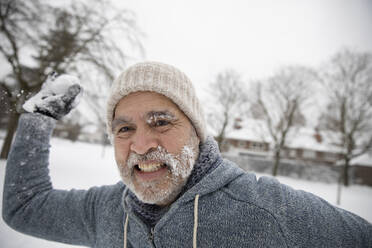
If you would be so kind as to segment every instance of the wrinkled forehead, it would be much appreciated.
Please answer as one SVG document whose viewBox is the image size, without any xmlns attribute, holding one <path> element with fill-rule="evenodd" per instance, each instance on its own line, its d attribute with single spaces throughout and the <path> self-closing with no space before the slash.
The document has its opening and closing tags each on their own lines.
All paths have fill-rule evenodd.
<svg viewBox="0 0 372 248">
<path fill-rule="evenodd" d="M 172 100 L 161 94 L 155 92 L 145 91 L 137 91 L 129 94 L 123 97 L 118 103 L 115 108 L 114 113 L 114 118 L 118 115 L 142 115 L 143 117 L 147 117 L 156 115 L 171 116 L 177 115 L 181 115 L 187 118 L 182 111 Z"/>
</svg>

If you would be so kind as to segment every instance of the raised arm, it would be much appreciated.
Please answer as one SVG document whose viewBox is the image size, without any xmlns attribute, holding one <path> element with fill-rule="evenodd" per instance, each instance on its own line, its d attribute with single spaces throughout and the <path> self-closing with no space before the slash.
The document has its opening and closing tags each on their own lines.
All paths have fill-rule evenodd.
<svg viewBox="0 0 372 248">
<path fill-rule="evenodd" d="M 56 89 L 47 85 L 25 105 L 25 109 L 33 113 L 22 114 L 19 123 L 15 139 L 8 157 L 4 187 L 3 202 L 3 219 L 10 226 L 18 231 L 42 238 L 67 243 L 91 246 L 94 242 L 95 215 L 93 206 L 96 199 L 96 189 L 85 191 L 74 190 L 70 191 L 54 190 L 50 180 L 48 167 L 50 139 L 56 120 L 68 113 L 75 104 L 75 100 L 81 91 L 80 85 L 69 82 L 57 82 Z"/>
<path fill-rule="evenodd" d="M 51 118 L 38 114 L 28 113 L 21 116 L 14 143 L 8 158 L 5 178 L 3 200 L 3 219 L 9 226 L 20 232 L 46 239 L 73 244 L 88 245 L 92 244 L 93 240 L 94 213 L 93 209 L 85 207 L 92 201 L 93 192 L 73 190 L 71 191 L 54 190 L 50 180 L 48 166 L 49 152 L 49 139 L 54 126 L 55 121 Z"/>
</svg>

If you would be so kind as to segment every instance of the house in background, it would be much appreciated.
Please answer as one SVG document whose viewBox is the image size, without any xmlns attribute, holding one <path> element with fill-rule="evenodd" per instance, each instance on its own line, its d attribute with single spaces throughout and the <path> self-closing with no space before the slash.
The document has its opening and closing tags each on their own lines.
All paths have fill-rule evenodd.
<svg viewBox="0 0 372 248">
<path fill-rule="evenodd" d="M 302 163 L 324 166 L 338 166 L 339 162 L 342 158 L 342 150 L 338 147 L 331 144 L 332 136 L 337 134 L 321 131 L 315 129 L 302 127 L 298 129 L 298 132 L 288 140 L 287 144 L 282 151 L 282 161 L 291 161 L 297 163 Z M 224 153 L 230 156 L 246 156 L 255 158 L 272 159 L 273 155 L 272 149 L 273 145 L 269 135 L 265 135 L 262 126 L 257 120 L 253 120 L 243 121 L 239 119 L 235 121 L 234 129 L 227 134 L 223 146 Z M 363 184 L 372 185 L 372 151 L 354 159 L 351 162 L 352 167 L 351 172 L 357 184 Z"/>
<path fill-rule="evenodd" d="M 255 121 L 246 121 L 242 122 L 240 118 L 235 119 L 233 130 L 226 135 L 224 142 L 222 145 L 221 150 L 230 155 L 237 156 L 245 156 L 260 157 L 267 158 L 270 154 L 270 147 L 271 139 L 267 136 L 261 135 L 262 131 L 258 129 L 259 127 Z"/>
<path fill-rule="evenodd" d="M 338 160 L 342 158 L 341 148 L 331 145 L 329 134 L 320 133 L 317 129 L 305 128 L 299 128 L 297 133 L 292 137 L 288 138 L 288 142 L 282 151 L 282 159 L 287 159 L 311 162 L 322 163 L 329 165 L 335 164 Z M 241 121 L 239 118 L 235 123 L 233 130 L 226 135 L 223 150 L 230 155 L 241 156 L 249 156 L 267 158 L 272 158 L 272 141 L 270 136 L 266 134 L 259 121 L 255 120 Z"/>
<path fill-rule="evenodd" d="M 342 152 L 340 148 L 332 144 L 331 139 L 331 133 L 320 132 L 316 129 L 306 128 L 299 128 L 298 133 L 288 141 L 288 143 L 283 150 L 282 157 L 286 159 L 291 159 L 300 160 L 308 162 L 320 163 L 326 165 L 335 165 L 342 157 Z"/>
</svg>

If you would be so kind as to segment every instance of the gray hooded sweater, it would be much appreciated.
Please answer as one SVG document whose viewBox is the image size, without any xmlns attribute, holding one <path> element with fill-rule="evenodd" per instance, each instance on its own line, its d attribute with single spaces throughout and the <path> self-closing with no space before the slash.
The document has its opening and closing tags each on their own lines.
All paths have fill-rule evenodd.
<svg viewBox="0 0 372 248">
<path fill-rule="evenodd" d="M 17 133 L 7 164 L 3 200 L 3 217 L 7 224 L 18 231 L 45 239 L 84 246 L 105 248 L 134 247 L 372 247 L 372 225 L 356 215 L 333 206 L 322 199 L 304 191 L 295 190 L 271 178 L 263 177 L 257 180 L 254 174 L 246 173 L 230 162 L 221 158 L 215 143 L 211 142 L 206 143 L 201 151 L 208 154 L 203 162 L 213 164 L 216 168 L 180 196 L 152 229 L 139 218 L 131 208 L 128 190 L 122 182 L 110 186 L 94 187 L 88 190 L 73 190 L 67 191 L 53 189 L 48 173 L 49 141 L 54 125 L 53 119 L 37 114 L 22 114 Z"/>
</svg>

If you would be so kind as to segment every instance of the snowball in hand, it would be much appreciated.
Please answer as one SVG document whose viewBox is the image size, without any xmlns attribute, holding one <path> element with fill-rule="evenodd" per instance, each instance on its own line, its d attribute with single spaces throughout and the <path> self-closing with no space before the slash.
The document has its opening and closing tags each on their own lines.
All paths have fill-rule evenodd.
<svg viewBox="0 0 372 248">
<path fill-rule="evenodd" d="M 77 105 L 81 96 L 82 88 L 79 83 L 80 83 L 79 79 L 73 76 L 67 75 L 61 75 L 55 79 L 50 77 L 43 85 L 41 90 L 34 96 L 27 101 L 22 107 L 28 112 L 36 112 L 58 119 L 62 118 L 65 115 L 73 108 Z"/>
</svg>

